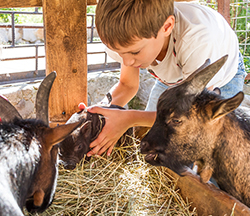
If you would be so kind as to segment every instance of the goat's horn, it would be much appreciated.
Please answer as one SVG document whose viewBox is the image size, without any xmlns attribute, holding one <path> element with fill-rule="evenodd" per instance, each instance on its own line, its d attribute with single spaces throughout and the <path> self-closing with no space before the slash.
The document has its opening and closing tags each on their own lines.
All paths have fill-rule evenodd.
<svg viewBox="0 0 250 216">
<path fill-rule="evenodd" d="M 36 118 L 43 121 L 46 125 L 49 125 L 48 112 L 48 104 L 50 91 L 53 83 L 56 77 L 56 72 L 52 72 L 48 75 L 47 75 L 40 85 L 37 93 L 36 100 Z"/>
<path fill-rule="evenodd" d="M 226 55 L 224 56 L 215 62 L 207 66 L 206 65 L 208 62 L 208 60 L 206 61 L 204 65 L 203 65 L 186 79 L 185 82 L 186 85 L 187 83 L 187 90 L 188 94 L 198 94 L 202 92 L 208 83 L 221 68 L 224 64 L 226 61 L 228 57 L 228 55 Z"/>
<path fill-rule="evenodd" d="M 16 109 L 9 101 L 4 98 L 0 96 L 0 116 L 2 120 L 6 122 L 10 122 L 14 120 L 16 118 L 22 119 L 21 115 L 19 113 Z"/>
</svg>

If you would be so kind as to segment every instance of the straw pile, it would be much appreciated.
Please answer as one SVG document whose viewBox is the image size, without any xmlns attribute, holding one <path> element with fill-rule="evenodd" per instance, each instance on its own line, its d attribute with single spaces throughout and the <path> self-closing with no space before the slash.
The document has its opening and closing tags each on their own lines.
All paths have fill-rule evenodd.
<svg viewBox="0 0 250 216">
<path fill-rule="evenodd" d="M 65 170 L 60 166 L 57 188 L 55 198 L 51 207 L 42 214 L 38 214 L 43 216 L 48 215 L 72 216 L 73 215 L 130 215 L 134 216 L 147 215 L 197 215 L 195 209 L 191 212 L 189 203 L 181 197 L 175 189 L 176 181 L 166 173 L 164 168 L 160 167 L 154 167 L 146 163 L 138 152 L 138 140 L 134 139 L 134 143 L 130 146 L 116 147 L 110 157 L 92 157 L 90 161 L 86 161 L 83 159 L 81 163 L 72 171 Z"/>
</svg>

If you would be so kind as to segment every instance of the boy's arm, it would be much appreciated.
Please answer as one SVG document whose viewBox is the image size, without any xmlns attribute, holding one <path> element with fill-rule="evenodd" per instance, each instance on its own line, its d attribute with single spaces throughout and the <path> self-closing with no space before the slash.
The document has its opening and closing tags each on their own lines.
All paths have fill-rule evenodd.
<svg viewBox="0 0 250 216">
<path fill-rule="evenodd" d="M 139 68 L 130 67 L 124 66 L 122 63 L 121 68 L 121 72 L 119 82 L 115 85 L 112 88 L 109 92 L 111 93 L 112 97 L 112 104 L 123 106 L 125 105 L 134 97 L 138 90 L 139 86 Z"/>
<path fill-rule="evenodd" d="M 110 155 L 114 146 L 121 136 L 125 133 L 128 128 L 139 125 L 151 127 L 154 121 L 155 117 L 155 112 L 149 112 L 133 110 L 129 110 L 107 109 L 96 106 L 89 108 L 88 109 L 89 112 L 102 114 L 105 118 L 105 125 L 98 137 L 89 146 L 93 149 L 86 155 L 89 156 L 96 154 L 100 155 L 108 149 L 107 155 Z M 137 92 L 139 87 L 139 68 L 129 67 L 122 65 L 120 79 L 117 85 L 114 86 L 110 91 L 112 98 L 112 104 L 123 106 L 129 102 Z"/>
</svg>

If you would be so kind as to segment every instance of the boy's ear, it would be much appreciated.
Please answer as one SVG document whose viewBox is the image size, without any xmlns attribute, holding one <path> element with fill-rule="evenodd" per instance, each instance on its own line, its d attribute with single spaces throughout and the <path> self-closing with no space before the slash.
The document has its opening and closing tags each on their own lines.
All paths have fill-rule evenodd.
<svg viewBox="0 0 250 216">
<path fill-rule="evenodd" d="M 162 27 L 162 28 L 164 32 L 165 36 L 169 36 L 171 33 L 175 23 L 175 17 L 172 15 L 170 15 L 164 23 Z"/>
</svg>

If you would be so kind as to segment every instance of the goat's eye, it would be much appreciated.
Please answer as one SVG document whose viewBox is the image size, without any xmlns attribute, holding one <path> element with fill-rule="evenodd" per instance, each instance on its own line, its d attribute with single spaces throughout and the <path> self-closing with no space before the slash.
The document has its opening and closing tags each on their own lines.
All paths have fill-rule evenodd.
<svg viewBox="0 0 250 216">
<path fill-rule="evenodd" d="M 172 118 L 166 121 L 167 126 L 168 125 L 177 125 L 183 122 L 181 121 L 183 120 L 181 120 L 177 118 Z"/>
<path fill-rule="evenodd" d="M 182 121 L 179 119 L 172 119 L 171 122 L 177 125 L 178 123 L 179 125 Z"/>
<path fill-rule="evenodd" d="M 74 147 L 74 151 L 76 152 L 80 150 L 81 150 L 82 146 L 83 145 L 78 145 Z"/>
</svg>

